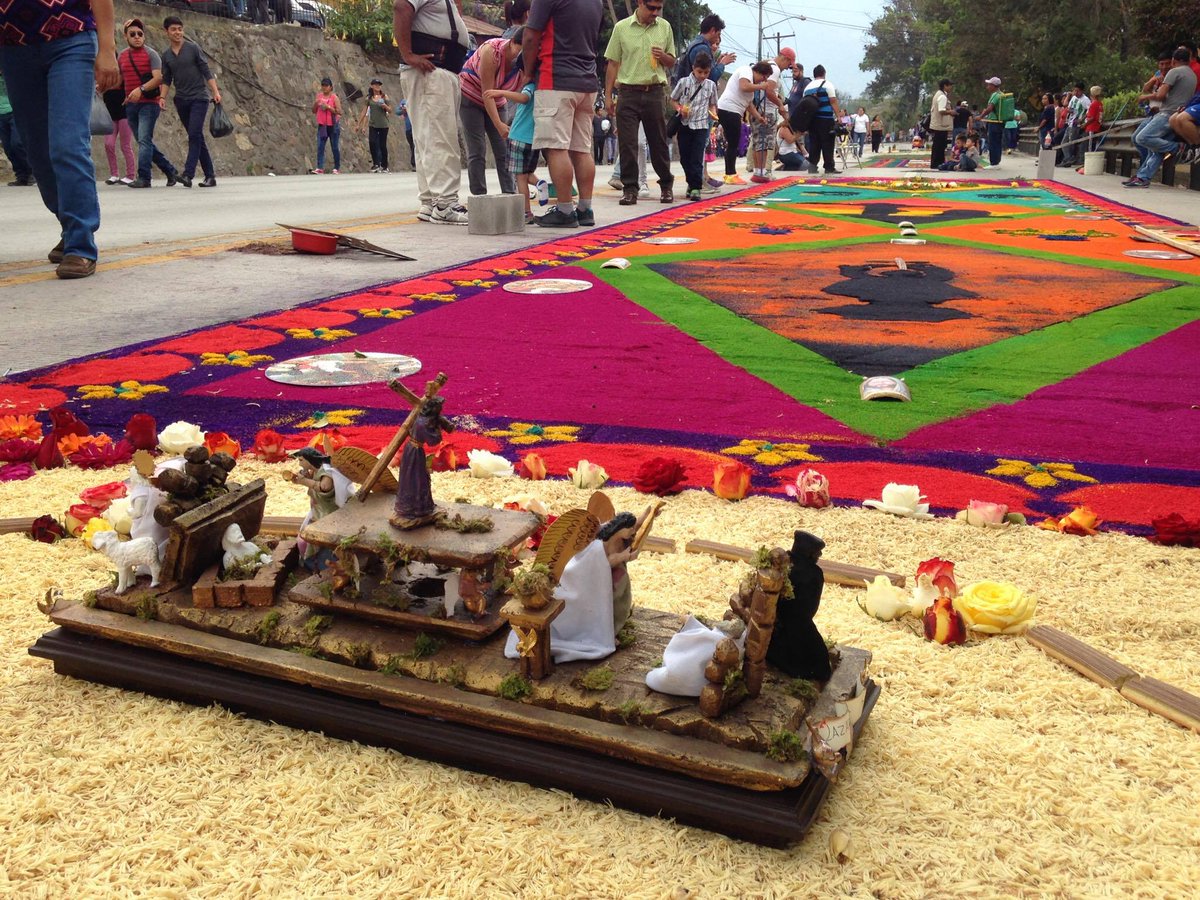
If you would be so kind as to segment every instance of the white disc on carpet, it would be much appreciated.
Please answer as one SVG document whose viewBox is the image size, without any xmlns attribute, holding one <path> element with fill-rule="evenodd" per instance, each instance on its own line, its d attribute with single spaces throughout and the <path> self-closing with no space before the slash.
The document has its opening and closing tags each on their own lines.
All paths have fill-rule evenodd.
<svg viewBox="0 0 1200 900">
<path fill-rule="evenodd" d="M 695 243 L 700 240 L 694 237 L 674 236 L 660 236 L 658 237 L 651 237 L 642 239 L 642 243 L 661 245 L 677 245 Z"/>
<path fill-rule="evenodd" d="M 542 279 L 528 279 L 506 283 L 503 287 L 505 291 L 521 294 L 557 294 L 578 292 L 587 290 L 593 287 L 592 283 L 583 280 L 569 279 L 544 278 Z"/>
<path fill-rule="evenodd" d="M 766 211 L 766 208 L 757 206 L 741 206 L 739 207 L 732 207 L 728 210 L 729 212 L 750 213 L 760 213 Z"/>
<path fill-rule="evenodd" d="M 1124 255 L 1136 258 L 1146 259 L 1169 260 L 1184 260 L 1192 258 L 1192 254 L 1181 252 L 1162 250 L 1141 249 L 1125 250 Z"/>
<path fill-rule="evenodd" d="M 281 383 L 310 387 L 331 387 L 382 382 L 415 374 L 421 370 L 423 364 L 415 357 L 389 353 L 352 351 L 303 356 L 276 363 L 267 368 L 264 374 L 270 380 Z"/>
</svg>

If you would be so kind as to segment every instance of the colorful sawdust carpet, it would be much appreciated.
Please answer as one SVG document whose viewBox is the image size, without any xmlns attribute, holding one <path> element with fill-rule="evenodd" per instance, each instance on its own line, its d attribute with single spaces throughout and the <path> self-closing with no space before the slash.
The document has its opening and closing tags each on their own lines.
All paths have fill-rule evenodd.
<svg viewBox="0 0 1200 900">
<path fill-rule="evenodd" d="M 863 162 L 864 168 L 891 168 L 930 169 L 929 151 L 920 151 L 889 153 L 875 156 Z"/>
<path fill-rule="evenodd" d="M 1200 518 L 1200 365 L 1200 260 L 1133 259 L 1133 225 L 1168 222 L 1067 187 L 1043 183 L 977 182 L 955 186 L 911 178 L 904 180 L 787 181 L 664 211 L 608 228 L 581 230 L 532 248 L 18 376 L 0 386 L 0 415 L 66 404 L 95 429 L 117 434 L 135 410 L 228 432 L 249 447 L 260 428 L 274 428 L 296 447 L 321 428 L 336 427 L 351 442 L 376 451 L 393 435 L 409 406 L 382 383 L 330 388 L 280 384 L 263 377 L 271 363 L 321 352 L 378 351 L 416 356 L 425 368 L 407 382 L 417 388 L 437 371 L 447 372 L 447 414 L 470 417 L 470 425 L 449 437 L 461 453 L 479 446 L 515 459 L 535 448 L 556 476 L 586 458 L 626 483 L 650 457 L 675 457 L 687 467 L 689 485 L 709 486 L 715 462 L 733 457 L 750 465 L 756 492 L 779 494 L 807 466 L 829 477 L 835 501 L 856 505 L 891 481 L 918 485 L 937 512 L 950 513 L 978 498 L 1039 517 L 1086 504 L 1112 525 L 1143 533 L 1152 518 L 1174 512 Z M 862 375 L 903 375 L 912 393 L 912 403 L 863 402 L 857 394 Z M 591 288 L 564 294 L 514 293 L 505 285 L 545 277 L 582 280 Z M 923 244 L 892 244 L 903 219 L 917 224 Z M 694 238 L 686 244 L 646 243 L 648 237 Z M 627 257 L 629 268 L 601 268 L 612 257 Z"/>
</svg>

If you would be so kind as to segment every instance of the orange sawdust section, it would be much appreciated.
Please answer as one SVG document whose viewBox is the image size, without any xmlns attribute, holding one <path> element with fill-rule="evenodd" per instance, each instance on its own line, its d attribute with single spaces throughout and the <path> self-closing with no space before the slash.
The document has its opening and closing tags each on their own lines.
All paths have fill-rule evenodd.
<svg viewBox="0 0 1200 900">
<path fill-rule="evenodd" d="M 954 352 L 981 346 L 1136 299 L 1170 286 L 1170 282 L 1116 272 L 1106 273 L 1104 278 L 1089 280 L 1086 290 L 1080 288 L 1079 272 L 1056 262 L 1009 257 L 982 251 L 932 244 L 909 246 L 884 244 L 825 250 L 784 252 L 708 262 L 679 263 L 672 266 L 672 279 L 792 341 L 859 346 L 896 347 L 928 346 Z M 848 280 L 840 266 L 879 266 L 877 273 L 896 266 L 895 258 L 902 258 L 911 269 L 924 262 L 952 271 L 952 288 L 976 294 L 974 298 L 950 299 L 937 306 L 967 312 L 971 317 L 941 322 L 849 318 L 827 312 L 839 307 L 868 306 L 864 301 L 823 291 Z"/>
</svg>

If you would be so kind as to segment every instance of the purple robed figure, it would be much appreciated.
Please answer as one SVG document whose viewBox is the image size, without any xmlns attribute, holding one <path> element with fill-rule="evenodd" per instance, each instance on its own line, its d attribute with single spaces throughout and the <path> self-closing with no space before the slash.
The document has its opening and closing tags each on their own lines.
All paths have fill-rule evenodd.
<svg viewBox="0 0 1200 900">
<path fill-rule="evenodd" d="M 445 398 L 439 396 L 424 401 L 410 431 L 401 456 L 394 513 L 390 518 L 391 525 L 401 529 L 414 528 L 432 521 L 437 516 L 437 508 L 432 496 L 430 475 L 426 462 L 425 445 L 438 445 L 444 432 L 453 431 L 453 424 L 441 416 Z"/>
</svg>

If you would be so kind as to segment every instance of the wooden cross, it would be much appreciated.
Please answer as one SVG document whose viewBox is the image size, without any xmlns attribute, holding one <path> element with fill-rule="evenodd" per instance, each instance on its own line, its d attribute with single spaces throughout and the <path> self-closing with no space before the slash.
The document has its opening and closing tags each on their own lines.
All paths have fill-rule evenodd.
<svg viewBox="0 0 1200 900">
<path fill-rule="evenodd" d="M 384 450 L 355 495 L 356 500 L 364 501 L 404 441 L 409 435 L 424 402 L 434 398 L 447 380 L 445 373 L 439 372 L 435 378 L 427 383 L 423 396 L 417 396 L 397 379 L 388 383 L 390 388 L 403 396 L 411 403 L 413 408 L 396 434 Z"/>
</svg>

